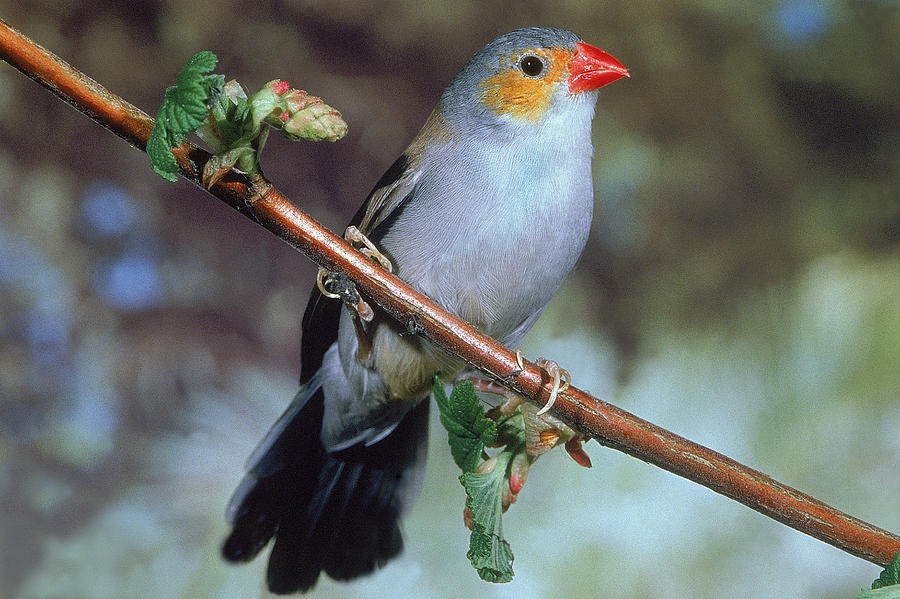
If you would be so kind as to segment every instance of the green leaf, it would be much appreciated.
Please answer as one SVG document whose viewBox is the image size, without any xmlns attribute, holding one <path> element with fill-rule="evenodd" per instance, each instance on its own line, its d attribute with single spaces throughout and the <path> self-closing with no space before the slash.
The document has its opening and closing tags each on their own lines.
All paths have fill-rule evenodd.
<svg viewBox="0 0 900 599">
<path fill-rule="evenodd" d="M 487 417 L 475 391 L 472 381 L 465 381 L 454 386 L 449 399 L 440 380 L 436 376 L 433 388 L 433 395 L 439 407 L 441 423 L 448 432 L 448 438 L 452 455 L 456 463 L 463 472 L 473 472 L 478 465 L 486 446 L 494 445 L 497 438 L 497 427 L 495 422 Z"/>
<path fill-rule="evenodd" d="M 470 538 L 470 544 L 467 556 L 483 581 L 496 583 L 510 582 L 514 576 L 513 567 L 514 557 L 509 544 L 502 536 L 502 504 L 503 490 L 506 485 L 506 470 L 513 453 L 505 451 L 491 460 L 495 460 L 489 473 L 467 472 L 460 476 L 460 481 L 466 490 L 468 507 L 472 516 L 473 529 Z"/>
<path fill-rule="evenodd" d="M 218 62 L 214 53 L 207 51 L 201 51 L 193 56 L 180 71 L 176 79 L 176 85 L 167 88 L 155 123 L 147 144 L 147 151 L 153 170 L 170 181 L 177 181 L 178 166 L 170 149 L 181 145 L 188 134 L 194 131 L 205 122 L 209 113 L 209 102 L 212 97 L 218 96 L 224 84 L 224 78 L 220 75 L 208 75 Z"/>
<path fill-rule="evenodd" d="M 900 584 L 895 585 L 885 586 L 868 590 L 864 590 L 857 594 L 856 599 L 900 599 Z"/>
<path fill-rule="evenodd" d="M 221 88 L 224 83 L 224 78 L 220 75 L 207 75 L 215 68 L 218 59 L 215 54 L 204 49 L 191 57 L 178 74 L 176 80 L 176 87 L 178 94 L 178 103 L 184 106 L 196 106 L 200 104 L 205 104 L 207 99 L 210 95 L 210 90 L 214 88 Z M 200 117 L 201 122 L 206 117 Z"/>
<path fill-rule="evenodd" d="M 246 93 L 240 84 L 235 80 L 231 80 L 226 83 L 211 106 L 212 118 L 206 120 L 204 124 L 197 129 L 198 136 L 213 147 L 217 153 L 226 152 L 241 146 L 251 147 L 251 141 L 260 134 L 260 128 L 252 126 L 248 118 L 248 102 Z"/>
<path fill-rule="evenodd" d="M 223 153 L 213 155 L 206 163 L 202 176 L 202 181 L 205 187 L 211 187 L 233 168 L 237 165 L 239 170 L 248 171 L 247 166 L 242 162 L 249 161 L 252 166 L 256 156 L 256 151 L 247 146 L 241 146 Z"/>
<path fill-rule="evenodd" d="M 216 56 L 210 51 L 201 51 L 193 56 L 179 72 L 175 84 L 166 90 L 147 148 L 153 170 L 170 181 L 177 180 L 178 166 L 170 150 L 182 144 L 187 135 L 194 132 L 213 149 L 215 156 L 204 170 L 203 182 L 208 188 L 233 168 L 251 176 L 259 173 L 259 158 L 271 126 L 291 140 L 336 141 L 346 133 L 347 127 L 338 111 L 302 90 L 292 89 L 288 83 L 280 79 L 272 80 L 250 97 L 236 80 L 225 83 L 223 75 L 210 74 L 217 62 Z"/>
<path fill-rule="evenodd" d="M 882 572 L 878 579 L 873 582 L 872 587 L 873 589 L 877 589 L 893 585 L 900 585 L 900 553 L 898 553 Z"/>
<path fill-rule="evenodd" d="M 513 413 L 497 420 L 498 440 L 509 447 L 518 446 L 524 446 L 526 441 L 525 420 L 523 413 L 518 407 Z"/>
<path fill-rule="evenodd" d="M 158 119 L 147 142 L 146 151 L 150 160 L 152 169 L 158 174 L 164 178 L 172 182 L 177 182 L 178 165 L 168 143 L 165 128 L 161 125 Z"/>
<path fill-rule="evenodd" d="M 879 577 L 871 585 L 871 590 L 864 590 L 857 594 L 856 599 L 900 599 L 900 553 L 898 553 L 882 572 Z"/>
</svg>

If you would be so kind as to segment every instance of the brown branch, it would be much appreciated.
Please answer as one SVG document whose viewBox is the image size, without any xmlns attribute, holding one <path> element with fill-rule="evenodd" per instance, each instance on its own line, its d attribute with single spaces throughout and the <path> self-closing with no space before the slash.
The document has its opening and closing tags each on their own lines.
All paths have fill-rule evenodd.
<svg viewBox="0 0 900 599">
<path fill-rule="evenodd" d="M 873 563 L 885 566 L 900 550 L 900 537 L 842 512 L 716 452 L 685 439 L 572 387 L 559 395 L 552 412 L 580 432 L 604 444 L 703 485 L 787 525 Z M 233 174 L 208 191 L 266 228 L 328 270 L 342 272 L 356 282 L 358 289 L 414 332 L 422 334 L 515 391 L 542 405 L 549 397 L 550 381 L 545 372 L 530 362 L 520 370 L 513 352 L 442 308 L 372 262 L 295 207 L 266 180 L 251 181 Z M 152 127 L 152 120 L 145 114 L 23 36 L 0 20 L 0 57 L 109 130 L 143 150 Z M 186 144 L 176 151 L 183 176 L 200 187 L 200 174 L 209 154 Z"/>
</svg>

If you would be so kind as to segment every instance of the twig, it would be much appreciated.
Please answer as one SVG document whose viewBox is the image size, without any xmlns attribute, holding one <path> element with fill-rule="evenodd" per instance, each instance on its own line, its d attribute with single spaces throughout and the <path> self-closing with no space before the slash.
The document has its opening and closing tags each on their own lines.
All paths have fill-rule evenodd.
<svg viewBox="0 0 900 599">
<path fill-rule="evenodd" d="M 900 550 L 900 537 L 844 513 L 718 453 L 683 438 L 591 396 L 572 386 L 560 393 L 551 412 L 571 425 L 574 429 L 599 442 L 698 483 L 796 529 L 873 563 L 885 566 Z M 520 369 L 515 353 L 446 311 L 378 266 L 296 208 L 264 178 L 251 181 L 233 173 L 209 190 L 217 197 L 266 228 L 328 270 L 341 272 L 357 283 L 358 289 L 411 330 L 421 334 L 511 389 L 542 405 L 549 399 L 551 381 L 545 371 L 526 361 Z M 151 118 L 0 21 L 0 57 L 86 115 L 143 151 L 152 126 Z M 200 187 L 200 174 L 209 154 L 187 144 L 175 151 L 184 177 Z"/>
</svg>

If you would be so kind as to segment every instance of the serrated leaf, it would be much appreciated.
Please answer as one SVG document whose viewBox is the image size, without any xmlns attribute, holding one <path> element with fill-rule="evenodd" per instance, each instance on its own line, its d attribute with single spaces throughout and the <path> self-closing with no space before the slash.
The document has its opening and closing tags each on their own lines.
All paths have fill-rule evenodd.
<svg viewBox="0 0 900 599">
<path fill-rule="evenodd" d="M 486 445 L 491 445 L 496 441 L 497 433 L 496 423 L 487 417 L 471 382 L 465 381 L 456 385 L 448 398 L 439 379 L 435 378 L 433 393 L 439 408 L 441 423 L 448 432 L 448 439 L 452 455 L 456 464 L 465 472 L 472 472 L 477 467 Z"/>
<path fill-rule="evenodd" d="M 203 50 L 198 52 L 187 61 L 177 77 L 177 81 L 179 85 L 186 84 L 191 84 L 197 80 L 198 76 L 210 72 L 215 68 L 218 59 L 215 54 L 207 50 Z"/>
<path fill-rule="evenodd" d="M 460 481 L 466 490 L 468 507 L 471 513 L 473 526 L 467 557 L 483 580 L 498 583 L 511 581 L 514 575 L 513 566 L 514 557 L 509 544 L 502 536 L 502 505 L 503 489 L 506 484 L 505 474 L 512 452 L 504 451 L 496 459 L 493 469 L 487 473 L 467 472 L 460 476 Z"/>
<path fill-rule="evenodd" d="M 224 83 L 224 78 L 216 75 L 207 75 L 215 68 L 218 59 L 212 52 L 204 50 L 197 53 L 188 60 L 178 74 L 176 78 L 177 101 L 184 106 L 200 104 L 205 104 L 209 96 L 210 89 L 218 84 Z"/>
<path fill-rule="evenodd" d="M 177 75 L 174 96 L 175 103 L 170 103 L 170 109 L 168 117 L 178 122 L 180 127 L 179 132 L 186 134 L 191 132 L 201 125 L 206 119 L 209 109 L 208 103 L 213 89 L 220 89 L 224 84 L 224 78 L 220 75 L 206 75 L 215 68 L 217 57 L 212 52 L 203 50 L 197 53 L 188 61 Z M 168 129 L 173 130 L 172 124 L 167 124 Z"/>
<path fill-rule="evenodd" d="M 900 585 L 900 553 L 898 553 L 882 572 L 878 579 L 875 580 L 872 585 L 872 589 L 877 589 L 894 585 Z"/>
<path fill-rule="evenodd" d="M 157 122 L 152 131 L 147 143 L 146 150 L 151 162 L 151 166 L 155 172 L 164 178 L 172 182 L 177 181 L 178 165 L 176 160 L 166 140 L 165 129 Z"/>
<path fill-rule="evenodd" d="M 170 149 L 180 145 L 188 134 L 194 131 L 204 123 L 209 113 L 208 101 L 211 95 L 217 94 L 224 82 L 224 78 L 218 75 L 207 75 L 215 66 L 218 58 L 210 51 L 201 51 L 194 55 L 185 65 L 176 77 L 176 85 L 166 89 L 161 106 L 147 145 L 147 151 L 153 170 L 170 181 L 177 180 L 177 163 L 171 153 Z"/>
<path fill-rule="evenodd" d="M 900 599 L 900 584 L 893 585 L 876 588 L 869 590 L 864 590 L 857 594 L 856 599 Z"/>
</svg>

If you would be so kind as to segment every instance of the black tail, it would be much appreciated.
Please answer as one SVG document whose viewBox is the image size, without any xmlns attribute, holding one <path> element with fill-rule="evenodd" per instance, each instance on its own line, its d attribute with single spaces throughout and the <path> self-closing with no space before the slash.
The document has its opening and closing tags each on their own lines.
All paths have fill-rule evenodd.
<svg viewBox="0 0 900 599">
<path fill-rule="evenodd" d="M 322 448 L 320 437 L 323 412 L 323 398 L 321 388 L 307 398 L 302 390 L 251 458 L 251 466 L 231 500 L 228 516 L 233 528 L 223 547 L 223 557 L 232 562 L 250 561 L 274 536 L 275 540 L 268 564 L 267 580 L 270 591 L 280 594 L 308 591 L 314 586 L 322 570 L 337 580 L 348 580 L 370 573 L 401 552 L 403 545 L 399 527 L 399 517 L 418 492 L 427 437 L 428 401 L 424 401 L 408 413 L 392 433 L 369 448 L 361 445 L 330 454 Z"/>
</svg>

